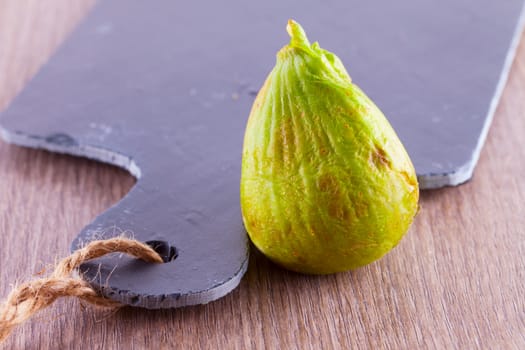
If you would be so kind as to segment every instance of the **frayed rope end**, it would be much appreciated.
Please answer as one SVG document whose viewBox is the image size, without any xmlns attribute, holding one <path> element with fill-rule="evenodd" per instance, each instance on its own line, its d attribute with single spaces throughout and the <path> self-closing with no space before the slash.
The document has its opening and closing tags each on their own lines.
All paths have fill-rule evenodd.
<svg viewBox="0 0 525 350">
<path fill-rule="evenodd" d="M 118 252 L 127 254 L 150 263 L 162 263 L 163 261 L 160 255 L 148 245 L 139 241 L 122 237 L 110 238 L 112 239 L 93 241 L 59 262 L 50 276 L 26 282 L 14 288 L 0 306 L 0 343 L 5 341 L 14 328 L 28 319 L 37 312 L 49 306 L 58 298 L 70 296 L 75 297 L 97 306 L 113 308 L 122 306 L 122 304 L 99 295 L 87 282 L 77 277 L 71 277 L 71 273 L 75 271 L 84 262 L 112 253 Z"/>
</svg>

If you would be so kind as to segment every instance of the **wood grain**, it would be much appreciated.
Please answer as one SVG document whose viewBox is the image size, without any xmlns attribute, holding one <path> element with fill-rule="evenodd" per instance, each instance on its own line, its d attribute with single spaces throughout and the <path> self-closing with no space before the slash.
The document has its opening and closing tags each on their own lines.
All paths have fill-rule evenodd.
<svg viewBox="0 0 525 350">
<path fill-rule="evenodd" d="M 525 168 L 525 40 L 522 40 L 511 74 L 473 180 L 464 186 L 422 193 L 420 212 L 411 230 L 396 249 L 380 261 L 353 272 L 321 277 L 303 276 L 279 269 L 257 253 L 253 254 L 248 272 L 238 289 L 221 300 L 206 305 L 173 310 L 151 311 L 129 308 L 113 313 L 82 307 L 76 300 L 63 300 L 17 329 L 3 346 L 7 349 L 150 349 L 156 348 L 256 349 L 406 349 L 423 348 L 444 349 L 525 349 L 525 186 L 522 179 Z M 70 242 L 79 230 L 99 213 L 120 199 L 134 184 L 133 178 L 122 170 L 90 161 L 11 146 L 0 142 L 0 297 L 5 297 L 14 282 L 24 280 L 68 253 Z M 92 1 L 45 0 L 0 0 L 0 108 L 4 108 L 42 64 L 91 5 Z"/>
</svg>

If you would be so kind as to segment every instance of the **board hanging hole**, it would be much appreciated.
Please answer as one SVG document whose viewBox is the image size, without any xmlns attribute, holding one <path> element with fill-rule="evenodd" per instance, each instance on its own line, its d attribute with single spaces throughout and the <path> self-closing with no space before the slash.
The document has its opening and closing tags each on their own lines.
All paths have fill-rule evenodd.
<svg viewBox="0 0 525 350">
<path fill-rule="evenodd" d="M 177 248 L 165 241 L 151 240 L 153 241 L 150 241 L 144 242 L 148 245 L 160 255 L 164 263 L 168 263 L 171 262 L 177 258 L 178 255 Z"/>
</svg>

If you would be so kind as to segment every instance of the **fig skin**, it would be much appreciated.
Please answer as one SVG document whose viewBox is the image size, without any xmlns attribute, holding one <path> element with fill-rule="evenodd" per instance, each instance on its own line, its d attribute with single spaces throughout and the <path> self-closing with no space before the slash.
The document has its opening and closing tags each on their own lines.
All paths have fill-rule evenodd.
<svg viewBox="0 0 525 350">
<path fill-rule="evenodd" d="M 288 269 L 307 274 L 326 274 L 350 270 L 370 263 L 380 258 L 396 246 L 411 224 L 418 209 L 419 190 L 415 170 L 407 153 L 392 127 L 379 109 L 352 81 L 338 57 L 314 44 L 310 45 L 303 30 L 299 24 L 290 19 L 287 29 L 291 37 L 290 44 L 278 51 L 276 64 L 256 97 L 247 124 L 244 139 L 240 193 L 243 222 L 252 242 L 267 258 Z"/>
</svg>

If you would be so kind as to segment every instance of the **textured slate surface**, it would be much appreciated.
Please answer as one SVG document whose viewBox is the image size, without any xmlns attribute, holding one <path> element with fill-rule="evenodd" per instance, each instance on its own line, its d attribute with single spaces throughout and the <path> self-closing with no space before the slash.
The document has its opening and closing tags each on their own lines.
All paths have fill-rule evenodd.
<svg viewBox="0 0 525 350">
<path fill-rule="evenodd" d="M 243 130 L 254 96 L 274 63 L 276 51 L 288 42 L 285 26 L 288 18 L 294 18 L 304 26 L 311 39 L 339 55 L 356 83 L 361 86 L 384 111 L 409 151 L 424 189 L 464 183 L 471 175 L 512 59 L 517 36 L 523 24 L 523 0 L 449 0 L 437 2 L 428 0 L 375 1 L 268 1 L 255 3 L 231 0 L 221 2 L 160 0 L 153 2 L 133 0 L 102 0 L 65 44 L 2 115 L 2 135 L 9 142 L 90 157 L 127 168 L 139 179 L 137 185 L 120 203 L 101 215 L 82 231 L 72 247 L 91 239 L 110 236 L 121 230 L 131 231 L 141 241 L 163 241 L 176 248 L 178 256 L 172 263 L 152 266 L 123 257 L 112 257 L 87 265 L 86 276 L 108 296 L 126 303 L 150 308 L 171 307 L 209 302 L 225 294 L 236 286 L 247 268 L 248 246 L 240 214 L 238 194 Z"/>
</svg>

